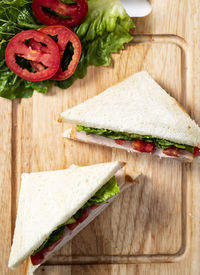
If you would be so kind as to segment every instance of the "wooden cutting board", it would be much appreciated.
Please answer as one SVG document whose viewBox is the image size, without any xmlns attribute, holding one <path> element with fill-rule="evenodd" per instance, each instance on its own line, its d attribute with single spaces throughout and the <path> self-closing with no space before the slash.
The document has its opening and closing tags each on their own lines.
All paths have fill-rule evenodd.
<svg viewBox="0 0 200 275">
<path fill-rule="evenodd" d="M 145 69 L 173 96 L 181 103 L 195 120 L 200 124 L 200 37 L 199 33 L 200 25 L 200 12 L 198 0 L 167 1 L 152 0 L 153 12 L 148 17 L 135 20 L 137 27 L 134 34 L 134 41 L 126 46 L 125 50 L 113 55 L 113 64 L 108 68 L 89 68 L 87 76 L 82 80 L 78 80 L 70 89 L 63 91 L 53 87 L 47 95 L 34 94 L 33 98 L 11 101 L 0 99 L 1 118 L 0 131 L 0 231 L 0 274 L 23 274 L 23 266 L 14 272 L 7 269 L 7 263 L 14 229 L 21 173 L 65 168 L 74 163 L 82 165 L 115 160 L 127 161 L 128 165 L 142 171 L 143 176 L 140 180 L 140 184 L 134 186 L 122 195 L 94 221 L 52 258 L 46 265 L 41 267 L 36 273 L 45 275 L 92 274 L 186 274 L 196 275 L 200 274 L 200 221 L 199 217 L 200 207 L 199 192 L 200 167 L 197 163 L 189 164 L 182 164 L 176 161 L 166 160 L 160 160 L 152 157 L 135 154 L 128 154 L 122 151 L 83 144 L 71 141 L 64 141 L 61 134 L 68 127 L 57 122 L 58 115 L 64 110 L 100 93 L 108 87 L 136 72 Z"/>
</svg>

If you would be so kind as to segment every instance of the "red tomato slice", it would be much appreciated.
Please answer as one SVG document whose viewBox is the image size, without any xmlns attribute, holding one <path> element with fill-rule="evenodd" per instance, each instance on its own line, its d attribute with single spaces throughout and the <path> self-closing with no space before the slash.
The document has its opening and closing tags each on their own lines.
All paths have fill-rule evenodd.
<svg viewBox="0 0 200 275">
<path fill-rule="evenodd" d="M 37 18 L 40 22 L 46 25 L 56 25 L 58 24 L 70 27 L 74 27 L 80 24 L 84 19 L 87 14 L 88 10 L 88 5 L 86 1 L 87 0 L 74 0 L 74 4 L 64 4 L 62 1 L 58 0 L 34 0 L 32 4 L 32 8 L 33 12 Z"/>
<path fill-rule="evenodd" d="M 179 149 L 173 146 L 171 146 L 171 147 L 163 149 L 163 153 L 169 156 L 173 156 L 178 157 L 179 155 Z"/>
<path fill-rule="evenodd" d="M 52 244 L 46 248 L 45 248 L 47 252 L 50 252 L 51 251 L 63 240 L 64 236 L 63 234 L 58 241 Z"/>
<path fill-rule="evenodd" d="M 194 147 L 194 155 L 195 157 L 200 156 L 200 147 Z"/>
<path fill-rule="evenodd" d="M 132 144 L 134 150 L 141 151 L 139 152 L 144 152 L 144 145 L 143 141 L 136 139 L 135 139 Z"/>
<path fill-rule="evenodd" d="M 41 50 L 42 52 L 46 52 L 46 47 L 42 45 L 43 44 L 37 42 L 33 39 L 32 38 L 29 42 L 29 44 L 28 45 L 32 48 L 30 49 L 37 50 Z M 39 72 L 45 70 L 45 66 L 42 64 L 35 61 L 30 61 L 31 66 L 37 71 Z"/>
<path fill-rule="evenodd" d="M 84 209 L 82 214 L 79 220 L 80 223 L 84 221 L 88 216 L 88 210 L 86 209 Z"/>
<path fill-rule="evenodd" d="M 45 256 L 45 252 L 43 251 L 46 249 L 44 249 L 40 251 L 34 255 L 32 255 L 30 256 L 32 264 L 35 265 L 36 265 L 40 264 L 43 260 Z"/>
<path fill-rule="evenodd" d="M 91 205 L 90 207 L 91 209 L 95 209 L 100 206 L 98 205 Z"/>
<path fill-rule="evenodd" d="M 37 265 L 41 263 L 45 257 L 45 254 L 48 252 L 52 251 L 62 240 L 64 236 L 62 235 L 60 239 L 59 240 L 48 247 L 41 250 L 37 253 L 35 255 L 31 255 L 31 261 L 33 265 Z M 88 209 L 84 209 L 80 218 L 80 219 L 75 222 L 71 224 L 68 224 L 67 227 L 71 230 L 75 229 L 78 225 L 79 224 L 85 220 L 88 216 Z"/>
<path fill-rule="evenodd" d="M 68 224 L 67 227 L 71 230 L 75 229 L 78 225 L 79 224 L 85 220 L 88 216 L 88 210 L 86 209 L 84 209 L 81 216 L 79 220 L 75 220 L 77 221 L 71 224 Z"/>
<path fill-rule="evenodd" d="M 127 140 L 121 139 L 116 139 L 114 140 L 116 144 L 123 145 L 126 141 Z"/>
<path fill-rule="evenodd" d="M 8 44 L 6 49 L 5 56 L 7 66 L 17 75 L 27 80 L 32 81 L 40 81 L 48 79 L 52 77 L 58 71 L 60 64 L 60 56 L 58 47 L 56 43 L 47 35 L 38 31 L 33 30 L 23 31 L 23 32 L 19 33 L 12 38 Z M 46 68 L 44 70 L 37 72 L 31 72 L 25 68 L 21 67 L 16 60 L 16 56 L 21 57 L 29 61 L 35 61 L 41 64 Z M 41 45 L 47 45 L 41 48 L 45 48 L 45 52 L 41 49 L 32 49 L 31 46 L 27 46 L 25 42 L 29 40 L 33 40 L 37 43 Z"/>
<path fill-rule="evenodd" d="M 37 253 L 34 255 L 32 255 L 30 256 L 32 264 L 35 265 L 37 265 L 41 263 L 45 257 L 46 253 L 52 251 L 62 240 L 64 236 L 62 235 L 60 239 L 59 240 L 48 247 L 41 250 Z"/>
<path fill-rule="evenodd" d="M 148 153 L 152 153 L 154 151 L 155 147 L 154 143 L 150 142 L 143 142 L 145 143 L 144 148 L 144 152 Z"/>
<path fill-rule="evenodd" d="M 77 220 L 77 221 L 71 224 L 68 224 L 67 226 L 69 230 L 73 230 L 74 229 L 78 226 L 79 222 L 79 220 Z"/>
<path fill-rule="evenodd" d="M 56 74 L 51 78 L 54 80 L 64 80 L 70 77 L 75 71 L 79 61 L 81 53 L 81 44 L 79 39 L 75 33 L 73 31 L 66 27 L 62 26 L 51 26 L 40 29 L 41 32 L 51 36 L 56 37 L 58 47 L 60 51 L 61 63 L 61 64 Z M 64 70 L 63 71 L 62 64 L 63 62 L 64 64 L 64 59 L 66 59 L 65 52 L 66 48 L 69 44 L 70 43 L 71 43 L 73 48 L 73 53 L 72 58 L 69 62 L 66 69 Z M 31 64 L 36 71 L 40 71 L 44 69 L 46 69 L 40 65 L 42 64 L 40 64 L 35 62 L 31 62 Z M 39 47 L 35 42 L 30 41 L 30 46 L 36 49 Z"/>
<path fill-rule="evenodd" d="M 150 142 L 145 142 L 141 140 L 137 139 L 135 139 L 132 144 L 134 150 L 141 151 L 139 152 L 153 153 L 153 152 L 155 148 L 155 147 L 154 143 Z"/>
</svg>

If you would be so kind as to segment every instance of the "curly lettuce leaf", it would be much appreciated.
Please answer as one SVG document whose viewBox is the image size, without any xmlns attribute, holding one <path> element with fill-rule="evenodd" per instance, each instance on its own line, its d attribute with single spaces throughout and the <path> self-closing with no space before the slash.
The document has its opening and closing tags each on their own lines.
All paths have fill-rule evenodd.
<svg viewBox="0 0 200 275">
<path fill-rule="evenodd" d="M 86 208 L 92 205 L 96 205 L 105 203 L 111 198 L 116 195 L 120 192 L 120 190 L 117 184 L 116 178 L 114 177 L 113 177 L 98 191 L 97 191 L 95 195 L 90 199 L 88 201 L 83 207 L 84 208 Z"/>
<path fill-rule="evenodd" d="M 111 1 L 103 0 L 88 0 L 88 5 L 89 9 L 86 18 L 83 23 L 79 26 L 74 29 L 79 38 L 81 42 L 82 46 L 82 54 L 75 72 L 69 79 L 62 81 L 57 81 L 56 84 L 59 87 L 65 89 L 71 86 L 76 79 L 85 77 L 87 71 L 87 67 L 92 65 L 97 66 L 109 66 L 111 62 L 111 53 L 115 53 L 119 50 L 124 49 L 124 44 L 130 42 L 133 38 L 130 34 L 130 29 L 134 28 L 135 26 L 131 18 L 127 14 L 122 5 L 120 0 L 109 0 Z"/>
<path fill-rule="evenodd" d="M 102 204 L 107 202 L 110 198 L 116 195 L 120 192 L 120 190 L 117 184 L 116 178 L 112 177 L 101 189 L 96 192 L 94 196 L 87 201 L 81 208 L 81 209 L 76 212 L 68 221 L 61 225 L 57 227 L 57 229 L 53 231 L 49 237 L 44 241 L 38 249 L 34 251 L 32 255 L 34 255 L 40 251 L 41 250 L 48 247 L 59 240 L 63 234 L 65 226 L 68 224 L 71 224 L 75 222 L 80 218 L 84 209 L 87 208 L 92 205 Z"/>
<path fill-rule="evenodd" d="M 76 219 L 80 219 L 81 216 L 84 209 L 89 207 L 93 205 L 95 205 L 107 203 L 108 200 L 112 197 L 116 195 L 120 192 L 120 190 L 117 184 L 116 178 L 114 177 L 113 177 L 98 191 L 97 191 L 95 195 L 91 198 L 82 206 L 80 210 L 79 209 L 73 217 Z"/>
<path fill-rule="evenodd" d="M 151 136 L 152 135 L 143 135 L 131 133 L 121 132 L 116 132 L 111 130 L 105 129 L 100 129 L 78 125 L 77 127 L 77 131 L 85 131 L 87 135 L 92 134 L 100 135 L 108 138 L 115 139 L 123 139 L 131 141 L 135 139 L 139 139 L 144 141 L 147 142 L 152 142 L 159 148 L 163 149 L 168 148 L 171 146 L 173 146 L 180 149 L 186 150 L 192 153 L 194 152 L 194 147 L 192 146 L 181 144 L 180 144 L 167 140 Z"/>
</svg>

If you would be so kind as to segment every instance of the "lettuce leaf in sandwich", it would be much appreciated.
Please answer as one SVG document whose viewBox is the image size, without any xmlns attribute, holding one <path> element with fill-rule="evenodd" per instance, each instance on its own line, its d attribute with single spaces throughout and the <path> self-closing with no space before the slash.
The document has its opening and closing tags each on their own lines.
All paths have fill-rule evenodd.
<svg viewBox="0 0 200 275">
<path fill-rule="evenodd" d="M 96 192 L 94 196 L 87 201 L 70 219 L 63 224 L 59 226 L 56 230 L 54 230 L 51 234 L 41 245 L 38 249 L 34 251 L 32 255 L 36 254 L 43 249 L 48 247 L 59 240 L 62 236 L 66 225 L 75 223 L 78 219 L 79 220 L 84 210 L 85 209 L 93 205 L 97 205 L 107 203 L 108 200 L 116 195 L 120 192 L 120 188 L 118 187 L 117 182 L 115 177 L 112 177 L 107 183 Z"/>
</svg>

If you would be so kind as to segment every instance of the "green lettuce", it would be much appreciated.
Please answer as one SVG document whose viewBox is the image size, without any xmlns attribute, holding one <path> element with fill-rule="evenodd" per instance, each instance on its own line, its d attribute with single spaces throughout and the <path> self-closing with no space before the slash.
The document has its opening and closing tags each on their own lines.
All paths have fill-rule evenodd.
<svg viewBox="0 0 200 275">
<path fill-rule="evenodd" d="M 106 203 L 108 199 L 118 194 L 120 190 L 117 184 L 116 178 L 114 177 L 113 177 L 98 191 L 97 191 L 95 195 L 91 198 L 82 206 L 80 210 L 78 210 L 76 214 L 73 216 L 77 219 L 79 219 L 81 216 L 84 209 L 89 207 L 92 205 L 96 205 Z"/>
<path fill-rule="evenodd" d="M 73 217 L 71 218 L 66 222 L 61 225 L 55 230 L 54 230 L 48 238 L 42 243 L 38 249 L 34 251 L 32 255 L 35 255 L 36 254 L 43 249 L 48 247 L 51 246 L 51 245 L 59 240 L 60 240 L 61 236 L 63 235 L 64 229 L 66 225 L 74 223 L 76 221 Z"/>
<path fill-rule="evenodd" d="M 86 18 L 80 26 L 74 28 L 74 30 L 80 39 L 82 46 L 82 53 L 76 71 L 69 79 L 62 81 L 50 81 L 35 82 L 27 81 L 15 75 L 7 66 L 5 62 L 5 50 L 9 40 L 19 32 L 30 29 L 38 29 L 42 27 L 35 17 L 32 11 L 32 1 L 28 0 L 0 0 L 0 85 L 0 96 L 10 99 L 19 98 L 27 98 L 32 96 L 34 90 L 41 93 L 47 93 L 49 87 L 51 83 L 56 85 L 61 88 L 65 89 L 71 86 L 77 78 L 82 78 L 86 75 L 87 67 L 92 65 L 97 66 L 106 66 L 110 65 L 111 59 L 110 54 L 124 48 L 124 44 L 132 40 L 132 37 L 129 33 L 130 29 L 134 27 L 134 24 L 131 19 L 126 13 L 122 5 L 120 0 L 88 0 L 88 4 L 89 10 Z M 75 3 L 71 0 L 62 0 L 66 3 Z M 62 60 L 62 64 L 66 64 L 66 62 Z"/>
<path fill-rule="evenodd" d="M 144 140 L 142 141 L 148 142 L 152 142 L 159 148 L 163 149 L 173 146 L 180 149 L 186 150 L 192 153 L 194 152 L 194 147 L 192 146 L 181 144 L 176 143 L 168 140 L 162 139 L 148 135 L 141 135 L 132 133 L 120 132 L 116 132 L 111 130 L 105 129 L 100 129 L 78 125 L 77 127 L 77 131 L 85 131 L 87 135 L 92 134 L 100 135 L 108 138 L 115 139 L 123 139 L 131 141 L 135 139 Z"/>
<path fill-rule="evenodd" d="M 113 177 L 98 191 L 97 191 L 95 195 L 90 199 L 88 201 L 83 207 L 84 208 L 86 208 L 92 205 L 96 205 L 100 204 L 105 203 L 112 197 L 118 194 L 120 190 L 117 184 L 116 178 L 114 177 Z"/>
<path fill-rule="evenodd" d="M 83 23 L 79 26 L 74 29 L 79 38 L 81 42 L 82 46 L 82 52 L 81 57 L 76 70 L 74 74 L 68 79 L 63 81 L 57 81 L 56 84 L 58 86 L 65 89 L 71 86 L 77 78 L 82 78 L 86 75 L 87 67 L 92 65 L 97 66 L 109 66 L 111 62 L 111 58 L 110 54 L 118 51 L 119 50 L 124 49 L 124 44 L 130 42 L 133 38 L 130 34 L 130 29 L 134 28 L 135 26 L 131 18 L 128 16 L 123 7 L 120 0 L 100 0 L 87 0 L 89 9 L 86 18 Z"/>
<path fill-rule="evenodd" d="M 112 197 L 116 195 L 120 192 L 120 190 L 117 184 L 116 178 L 112 177 L 101 189 L 96 192 L 94 196 L 87 201 L 70 219 L 61 225 L 57 227 L 57 229 L 53 231 L 49 237 L 44 241 L 38 249 L 34 251 L 32 255 L 34 255 L 40 251 L 41 250 L 50 246 L 59 240 L 63 234 L 65 227 L 67 224 L 71 224 L 75 222 L 81 217 L 83 210 L 93 205 L 108 203 L 106 202 Z"/>
</svg>

